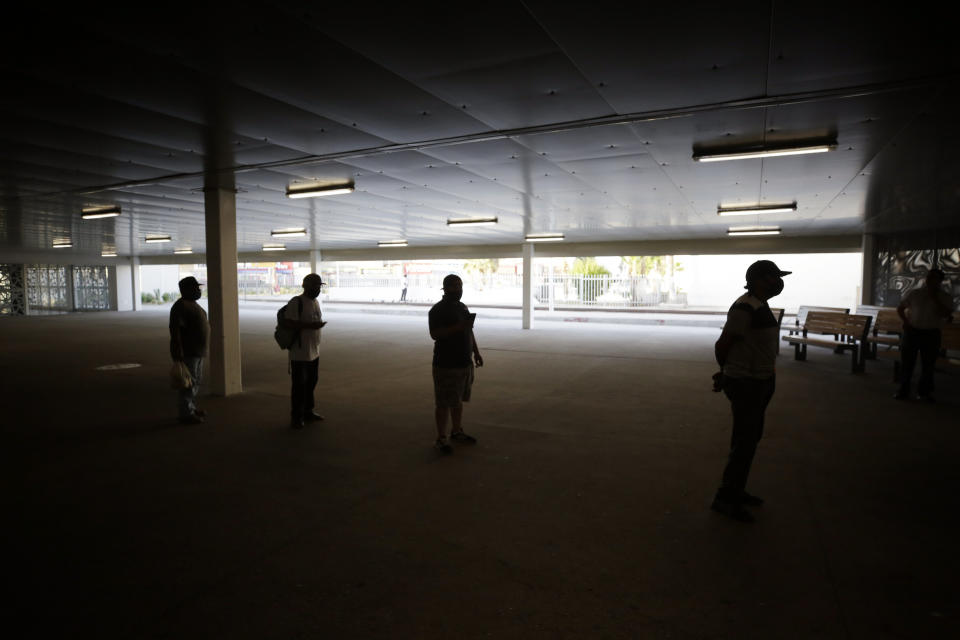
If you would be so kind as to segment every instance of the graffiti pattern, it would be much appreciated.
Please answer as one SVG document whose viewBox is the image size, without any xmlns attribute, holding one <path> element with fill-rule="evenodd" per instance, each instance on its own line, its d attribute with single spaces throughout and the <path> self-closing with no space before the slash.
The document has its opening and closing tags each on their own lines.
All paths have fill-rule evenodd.
<svg viewBox="0 0 960 640">
<path fill-rule="evenodd" d="M 0 264 L 0 315 L 26 315 L 26 295 L 23 276 L 23 269 L 21 265 L 7 264 Z"/>
</svg>

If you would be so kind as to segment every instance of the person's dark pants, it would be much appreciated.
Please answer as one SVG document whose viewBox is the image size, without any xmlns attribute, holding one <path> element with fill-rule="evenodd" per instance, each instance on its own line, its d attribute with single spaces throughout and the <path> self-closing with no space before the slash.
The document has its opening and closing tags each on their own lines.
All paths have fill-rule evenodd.
<svg viewBox="0 0 960 640">
<path fill-rule="evenodd" d="M 919 396 L 925 396 L 931 394 L 934 389 L 934 366 L 940 350 L 941 338 L 941 333 L 939 329 L 918 329 L 910 327 L 904 331 L 901 346 L 901 352 L 900 391 L 905 395 L 909 394 L 912 376 L 918 354 L 921 360 L 921 373 L 918 388 Z"/>
<path fill-rule="evenodd" d="M 303 419 L 314 407 L 314 391 L 318 381 L 318 372 L 319 358 L 309 361 L 291 361 L 291 376 L 292 380 L 291 401 L 291 419 Z"/>
<path fill-rule="evenodd" d="M 773 395 L 775 388 L 775 378 L 764 379 L 724 377 L 724 391 L 731 403 L 733 415 L 733 426 L 729 456 L 723 475 L 722 484 L 717 493 L 719 499 L 729 502 L 739 502 L 745 489 L 755 452 L 763 433 L 765 411 Z"/>
<path fill-rule="evenodd" d="M 407 293 L 407 289 L 403 287 L 400 300 L 403 301 L 405 301 Z"/>
</svg>

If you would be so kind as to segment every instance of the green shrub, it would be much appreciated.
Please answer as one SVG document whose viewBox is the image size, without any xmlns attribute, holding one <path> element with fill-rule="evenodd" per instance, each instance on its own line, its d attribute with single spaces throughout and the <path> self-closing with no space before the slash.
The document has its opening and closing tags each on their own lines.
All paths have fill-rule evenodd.
<svg viewBox="0 0 960 640">
<path fill-rule="evenodd" d="M 152 293 L 146 292 L 141 292 L 141 299 L 142 303 L 147 304 L 153 303 L 156 301 Z"/>
</svg>

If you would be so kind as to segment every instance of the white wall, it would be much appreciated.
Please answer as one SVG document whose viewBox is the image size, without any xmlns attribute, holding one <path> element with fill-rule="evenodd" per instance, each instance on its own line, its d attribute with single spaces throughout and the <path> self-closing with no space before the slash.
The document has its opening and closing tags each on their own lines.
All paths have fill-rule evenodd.
<svg viewBox="0 0 960 640">
<path fill-rule="evenodd" d="M 141 292 L 153 293 L 155 289 L 159 289 L 161 294 L 170 292 L 175 293 L 179 298 L 179 288 L 178 283 L 180 279 L 180 269 L 179 265 L 142 265 L 140 268 L 141 280 Z"/>
<path fill-rule="evenodd" d="M 785 286 L 783 293 L 770 301 L 770 306 L 786 308 L 787 313 L 793 313 L 801 305 L 847 307 L 854 310 L 858 304 L 861 281 L 862 257 L 860 253 L 806 254 L 783 255 L 714 255 L 676 256 L 676 260 L 683 266 L 683 271 L 676 274 L 677 285 L 688 294 L 688 305 L 692 307 L 716 307 L 727 308 L 744 290 L 746 268 L 757 259 L 773 260 L 781 269 L 794 272 L 784 278 Z"/>
</svg>

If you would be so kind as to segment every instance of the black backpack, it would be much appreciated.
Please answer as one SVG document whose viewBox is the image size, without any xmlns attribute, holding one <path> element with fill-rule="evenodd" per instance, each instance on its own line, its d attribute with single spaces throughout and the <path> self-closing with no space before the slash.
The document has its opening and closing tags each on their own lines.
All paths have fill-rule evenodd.
<svg viewBox="0 0 960 640">
<path fill-rule="evenodd" d="M 274 332 L 274 338 L 281 349 L 286 350 L 290 349 L 295 343 L 299 341 L 300 335 L 299 329 L 288 328 L 283 326 L 282 322 L 285 318 L 285 313 L 292 300 L 279 309 L 277 313 L 277 325 Z M 296 299 L 298 303 L 298 320 L 302 315 L 302 298 L 298 295 Z"/>
</svg>

